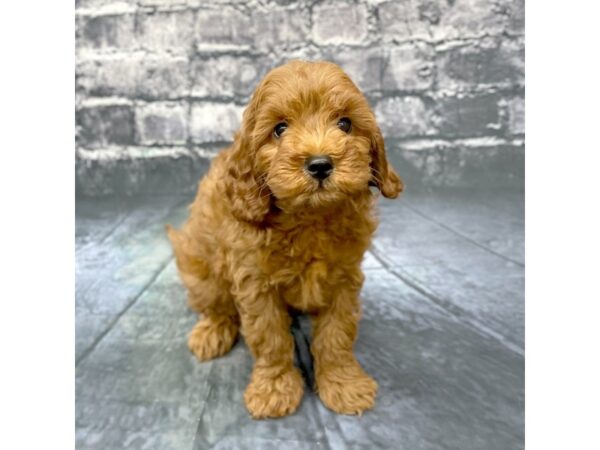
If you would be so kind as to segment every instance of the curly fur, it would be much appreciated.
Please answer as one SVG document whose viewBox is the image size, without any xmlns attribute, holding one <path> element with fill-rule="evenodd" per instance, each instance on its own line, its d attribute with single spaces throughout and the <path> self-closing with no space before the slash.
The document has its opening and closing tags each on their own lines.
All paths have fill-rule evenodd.
<svg viewBox="0 0 600 450">
<path fill-rule="evenodd" d="M 188 291 L 189 307 L 203 315 L 189 337 L 189 347 L 199 359 L 206 360 L 223 355 L 232 347 L 240 330 L 255 360 L 250 382 L 243 396 L 246 406 L 253 418 L 280 417 L 294 412 L 300 404 L 303 393 L 303 379 L 294 364 L 294 343 L 290 330 L 289 306 L 311 315 L 313 336 L 311 350 L 314 357 L 316 388 L 323 403 L 334 411 L 346 414 L 360 414 L 374 405 L 378 384 L 363 371 L 353 354 L 360 313 L 359 294 L 364 278 L 360 266 L 377 224 L 374 215 L 374 196 L 368 185 L 376 186 L 386 198 L 395 198 L 402 190 L 402 182 L 387 161 L 382 137 L 373 113 L 364 97 L 346 74 L 333 63 L 294 61 L 273 70 L 260 83 L 243 115 L 243 123 L 232 145 L 215 158 L 207 175 L 202 179 L 188 219 L 179 231 L 168 226 L 168 234 L 173 246 L 180 275 Z M 305 159 L 316 154 L 330 155 L 334 165 L 333 174 L 321 184 L 304 171 Z M 352 120 L 352 131 L 347 134 L 335 125 L 342 116 Z M 290 126 L 279 139 L 273 135 L 274 125 L 285 120 Z"/>
</svg>

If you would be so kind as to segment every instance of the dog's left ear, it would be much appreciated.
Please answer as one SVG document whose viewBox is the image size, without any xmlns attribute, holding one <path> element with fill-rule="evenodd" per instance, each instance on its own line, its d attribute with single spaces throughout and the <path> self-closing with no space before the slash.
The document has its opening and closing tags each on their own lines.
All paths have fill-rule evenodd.
<svg viewBox="0 0 600 450">
<path fill-rule="evenodd" d="M 271 206 L 271 200 L 270 191 L 263 178 L 255 166 L 257 149 L 252 137 L 252 133 L 255 123 L 255 118 L 258 108 L 260 96 L 260 86 L 254 94 L 250 103 L 244 112 L 240 131 L 236 133 L 232 147 L 227 151 L 226 170 L 220 183 L 224 194 L 227 199 L 227 205 L 235 217 L 240 220 L 256 224 L 262 222 L 269 211 Z"/>
<path fill-rule="evenodd" d="M 384 141 L 378 126 L 375 131 L 371 137 L 371 159 L 372 177 L 374 184 L 386 198 L 395 198 L 404 190 L 404 185 L 401 179 L 389 163 L 386 156 Z"/>
<path fill-rule="evenodd" d="M 240 220 L 252 223 L 261 223 L 269 211 L 270 207 L 270 192 L 265 183 L 256 172 L 254 165 L 255 150 L 249 145 L 247 137 L 242 129 L 236 136 L 228 157 L 227 168 L 222 180 L 224 194 L 228 200 L 227 205 L 235 217 Z"/>
</svg>

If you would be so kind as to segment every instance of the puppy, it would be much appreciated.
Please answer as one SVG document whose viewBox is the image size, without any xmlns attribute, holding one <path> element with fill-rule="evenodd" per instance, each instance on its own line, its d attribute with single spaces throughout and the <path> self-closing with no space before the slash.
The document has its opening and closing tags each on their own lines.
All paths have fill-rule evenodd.
<svg viewBox="0 0 600 450">
<path fill-rule="evenodd" d="M 273 70 L 261 81 L 243 115 L 243 122 L 233 144 L 215 158 L 207 175 L 202 179 L 188 219 L 180 230 L 168 229 L 180 276 L 188 291 L 189 307 L 203 315 L 190 334 L 188 344 L 192 352 L 202 361 L 223 355 L 230 350 L 240 331 L 254 358 L 254 367 L 244 397 L 246 407 L 254 418 L 280 417 L 293 413 L 301 402 L 304 384 L 298 369 L 294 365 L 294 341 L 290 331 L 288 306 L 309 314 L 312 321 L 311 351 L 314 359 L 316 389 L 322 402 L 333 411 L 345 414 L 360 414 L 374 405 L 378 385 L 361 367 L 353 354 L 360 314 L 359 294 L 364 278 L 360 265 L 377 225 L 373 210 L 375 197 L 369 186 L 375 186 L 386 198 L 396 198 L 403 188 L 402 181 L 387 161 L 382 137 L 373 113 L 364 97 L 346 74 L 334 63 L 293 61 Z"/>
</svg>

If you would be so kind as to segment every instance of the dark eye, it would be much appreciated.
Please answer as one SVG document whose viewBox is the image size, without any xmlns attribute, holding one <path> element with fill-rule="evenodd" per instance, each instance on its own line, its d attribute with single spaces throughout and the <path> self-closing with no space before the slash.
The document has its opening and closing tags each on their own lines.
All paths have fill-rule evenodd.
<svg viewBox="0 0 600 450">
<path fill-rule="evenodd" d="M 341 130 L 347 133 L 349 133 L 350 132 L 352 128 L 352 124 L 349 118 L 344 117 L 344 118 L 339 119 L 337 125 Z"/>
<path fill-rule="evenodd" d="M 280 136 L 284 133 L 288 126 L 287 123 L 283 122 L 276 124 L 273 133 L 276 138 L 282 137 Z"/>
</svg>

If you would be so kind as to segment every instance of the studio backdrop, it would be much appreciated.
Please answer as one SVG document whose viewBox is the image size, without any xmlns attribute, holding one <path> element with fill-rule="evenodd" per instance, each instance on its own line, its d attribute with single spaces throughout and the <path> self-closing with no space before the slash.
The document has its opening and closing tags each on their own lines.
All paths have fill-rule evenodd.
<svg viewBox="0 0 600 450">
<path fill-rule="evenodd" d="M 392 161 L 397 161 L 407 185 L 520 187 L 524 181 L 524 2 L 520 0 L 283 1 L 232 1 L 140 0 L 136 1 L 78 0 L 76 13 L 77 45 L 76 89 L 77 128 L 76 163 L 77 194 L 86 195 L 192 192 L 216 152 L 228 144 L 240 122 L 242 111 L 256 85 L 268 70 L 292 59 L 324 59 L 339 63 L 367 96 L 376 113 Z"/>
</svg>

